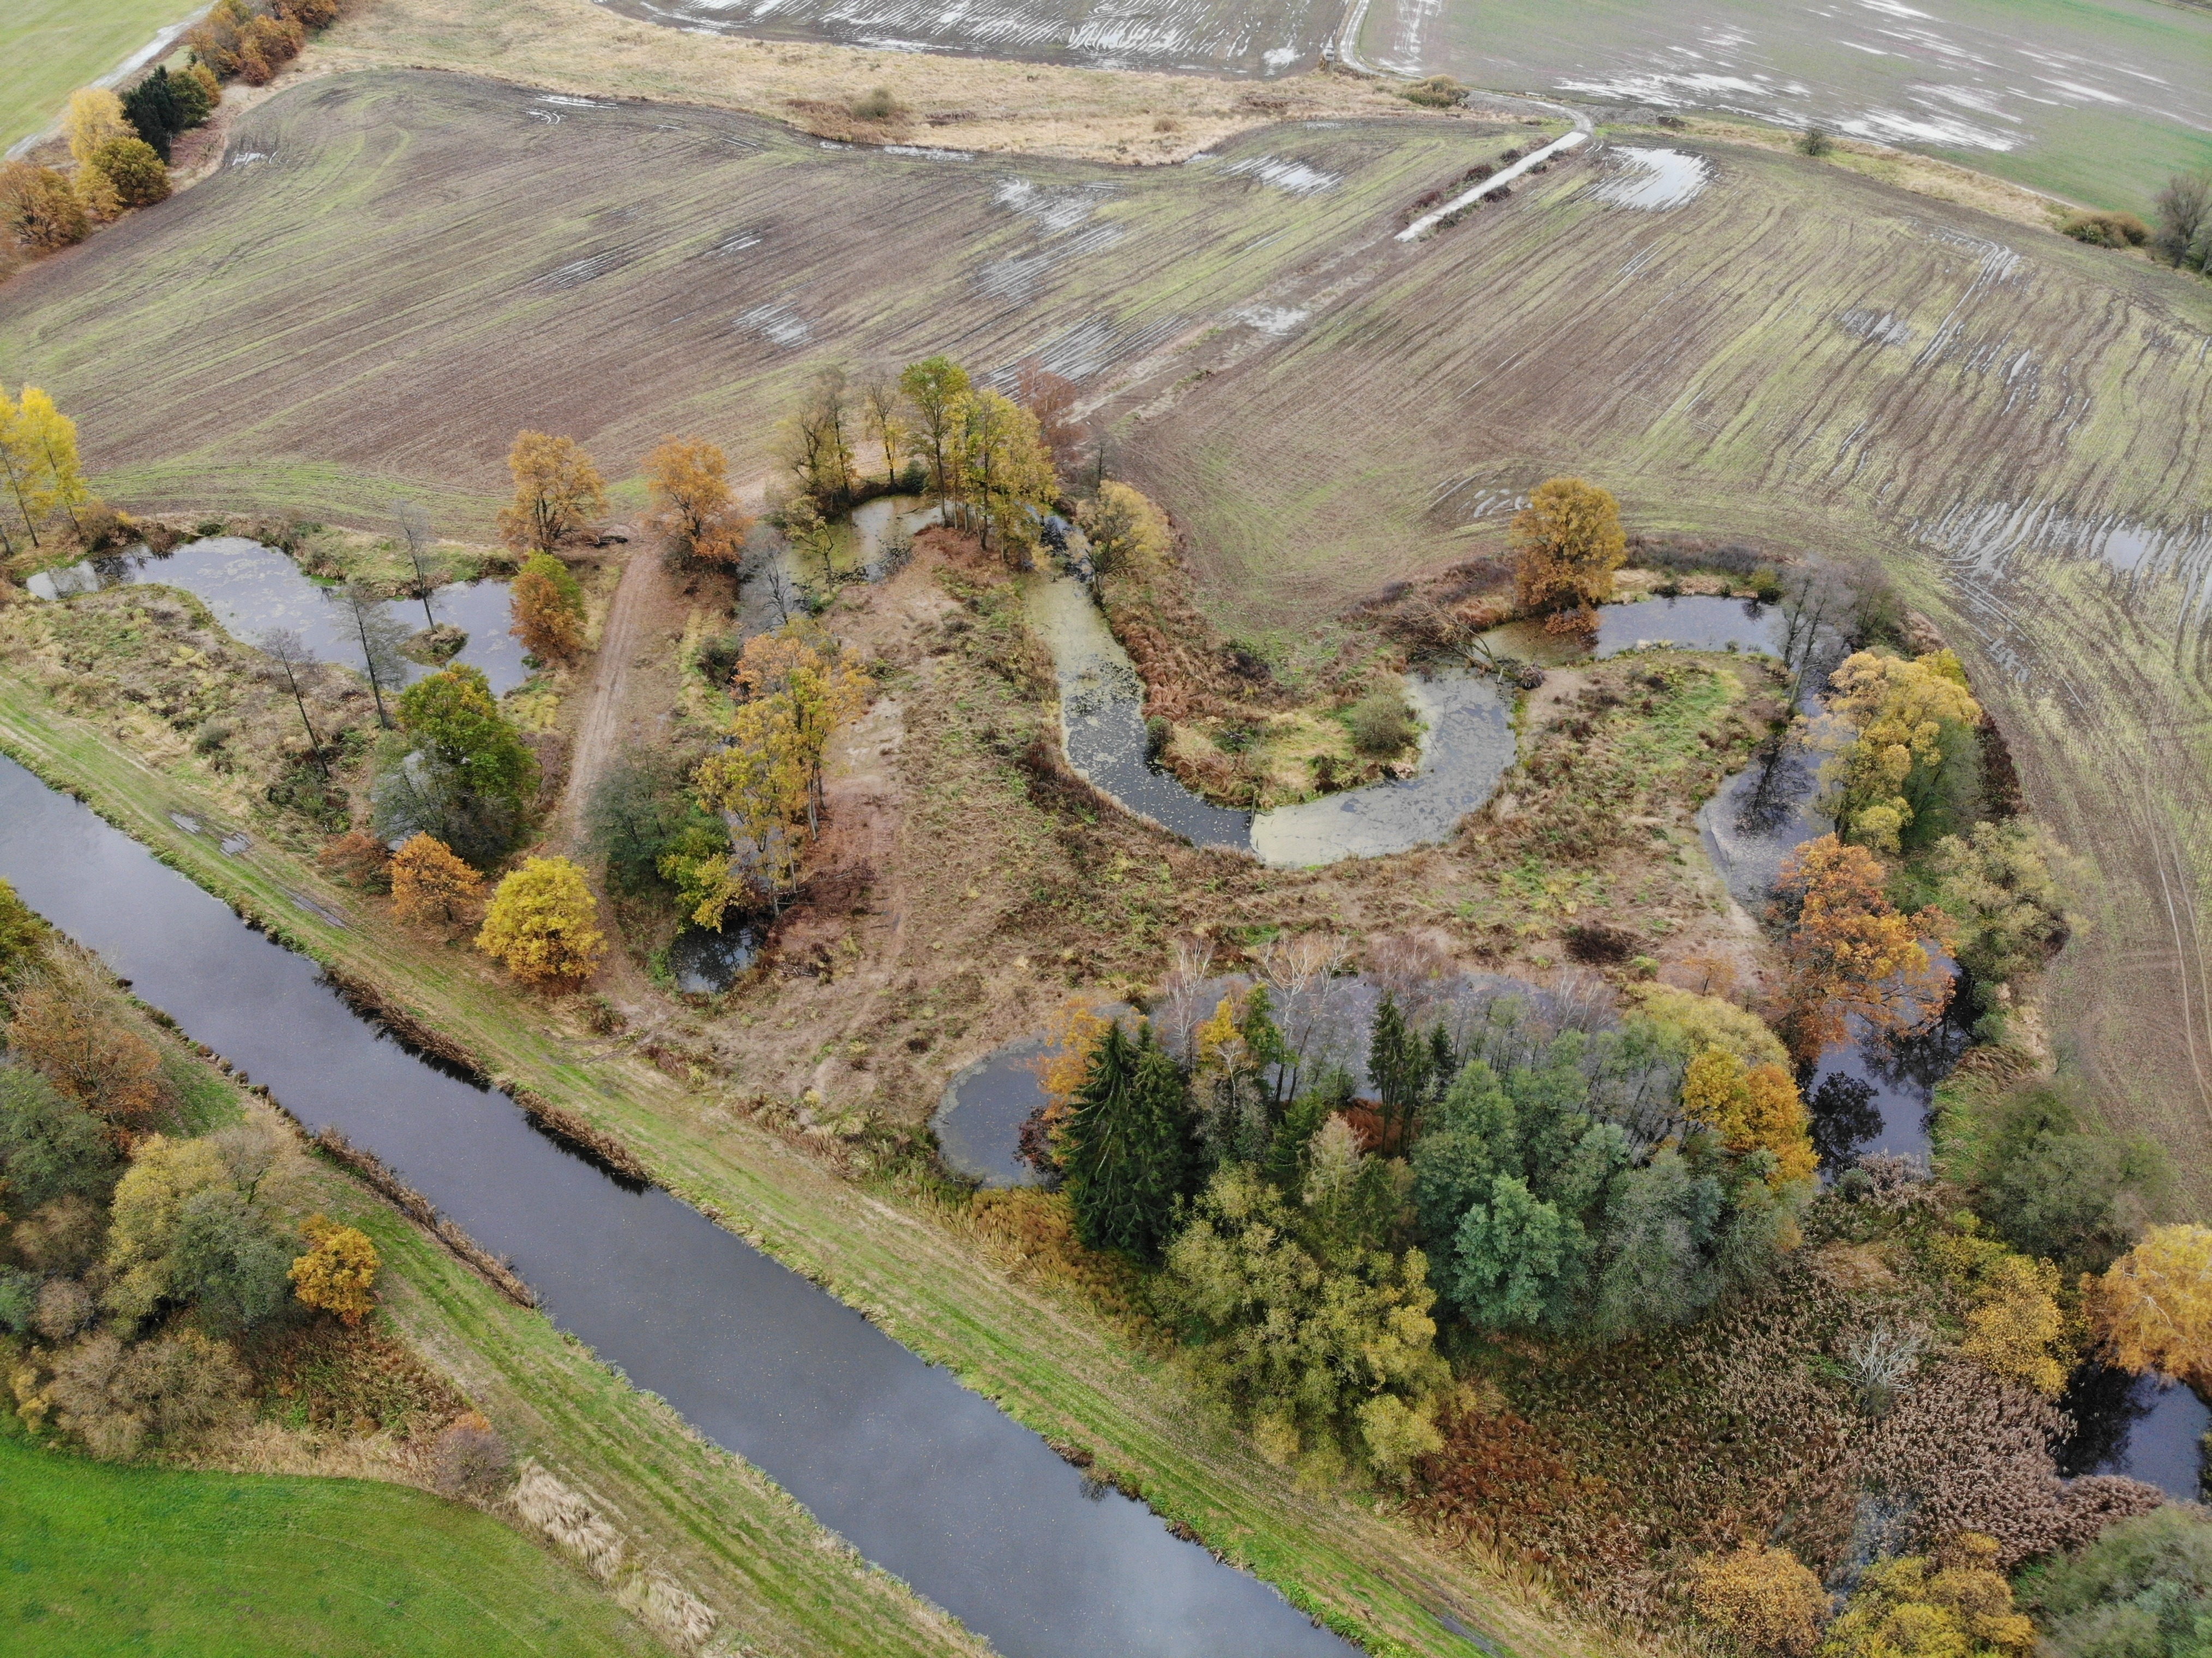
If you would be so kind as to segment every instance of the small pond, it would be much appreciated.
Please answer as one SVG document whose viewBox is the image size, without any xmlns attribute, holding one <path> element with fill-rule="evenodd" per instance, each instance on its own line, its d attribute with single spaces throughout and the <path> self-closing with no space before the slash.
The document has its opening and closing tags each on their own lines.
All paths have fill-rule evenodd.
<svg viewBox="0 0 2212 1658">
<path fill-rule="evenodd" d="M 940 509 L 919 496 L 900 495 L 879 496 L 854 508 L 850 519 L 854 562 L 867 581 L 880 581 L 891 573 L 884 567 L 883 540 L 895 522 L 910 537 L 939 522 Z"/>
<path fill-rule="evenodd" d="M 725 993 L 753 963 L 758 954 L 759 940 L 756 930 L 732 919 L 719 932 L 686 924 L 668 946 L 665 963 L 678 990 L 684 994 L 709 995 Z"/>
<path fill-rule="evenodd" d="M 1037 1172 L 1018 1155 L 1022 1126 L 1045 1101 L 1040 1072 L 1042 1065 L 1060 1049 L 1048 1035 L 1032 1035 L 1007 1043 L 961 1070 L 949 1082 L 932 1120 L 945 1163 L 990 1187 L 1038 1184 Z M 1129 1005 L 1116 1003 L 1097 1009 L 1101 1017 L 1127 1020 L 1135 1011 Z"/>
<path fill-rule="evenodd" d="M 40 599 L 53 599 L 120 586 L 156 584 L 182 589 L 199 598 L 231 636 L 248 645 L 272 628 L 296 630 L 319 659 L 357 668 L 364 659 L 352 616 L 333 591 L 311 580 L 283 552 L 242 537 L 216 537 L 186 544 L 164 556 L 143 548 L 41 573 L 29 580 L 29 592 Z M 454 659 L 482 669 L 495 695 L 514 689 L 528 678 L 521 642 L 512 635 L 507 587 L 502 581 L 487 580 L 441 586 L 430 598 L 428 609 L 438 623 L 458 627 L 468 635 L 467 643 Z M 391 600 L 380 608 L 412 634 L 427 625 L 422 600 Z M 410 682 L 433 670 L 410 660 L 404 669 Z"/>
<path fill-rule="evenodd" d="M 1547 667 L 1565 666 L 1656 647 L 1709 651 L 1736 650 L 1778 656 L 1784 647 L 1787 623 L 1780 609 L 1755 599 L 1681 594 L 1598 606 L 1598 632 L 1594 648 L 1579 635 L 1549 632 L 1540 621 L 1509 623 L 1483 635 L 1493 653 Z"/>
<path fill-rule="evenodd" d="M 2059 1472 L 2066 1476 L 2113 1473 L 2155 1484 L 2177 1501 L 2202 1501 L 2208 1430 L 2212 1431 L 2212 1410 L 2191 1388 L 2152 1371 L 2139 1376 L 2105 1366 L 2087 1366 L 2075 1374 L 2059 1406 L 2075 1422 L 2075 1432 L 2058 1452 Z"/>
<path fill-rule="evenodd" d="M 1591 189 L 1592 196 L 1615 206 L 1649 211 L 1668 210 L 1685 204 L 1702 192 L 1712 178 L 1712 163 L 1704 156 L 1669 149 L 1611 146 L 1606 155 L 1626 164 L 1609 173 Z"/>
</svg>

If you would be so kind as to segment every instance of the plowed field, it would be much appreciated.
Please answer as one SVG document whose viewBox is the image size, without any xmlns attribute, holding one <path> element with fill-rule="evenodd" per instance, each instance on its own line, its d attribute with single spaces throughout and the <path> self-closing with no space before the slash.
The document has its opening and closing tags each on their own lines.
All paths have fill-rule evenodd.
<svg viewBox="0 0 2212 1658">
<path fill-rule="evenodd" d="M 45 383 L 81 421 L 89 459 L 119 499 L 185 505 L 249 498 L 338 518 L 380 515 L 398 488 L 441 500 L 452 517 L 483 516 L 514 431 L 529 424 L 577 434 L 619 476 L 667 429 L 708 431 L 750 466 L 766 463 L 773 427 L 823 360 L 863 367 L 946 350 L 980 370 L 1010 370 L 1028 355 L 1081 379 L 1209 330 L 1257 339 L 1281 321 L 1264 303 L 1273 284 L 1343 247 L 1388 238 L 1399 205 L 1534 131 L 1467 121 L 1279 127 L 1231 142 L 1200 165 L 1139 170 L 936 152 L 848 149 L 737 114 L 571 99 L 432 74 L 380 73 L 330 78 L 289 91 L 242 119 L 219 176 L 0 289 L 0 379 Z"/>
</svg>

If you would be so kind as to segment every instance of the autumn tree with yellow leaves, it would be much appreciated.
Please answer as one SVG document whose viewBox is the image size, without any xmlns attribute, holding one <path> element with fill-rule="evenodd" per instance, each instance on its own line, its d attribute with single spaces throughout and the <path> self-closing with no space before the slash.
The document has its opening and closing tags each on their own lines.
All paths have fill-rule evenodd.
<svg viewBox="0 0 2212 1658">
<path fill-rule="evenodd" d="M 412 924 L 447 923 L 470 917 L 482 900 L 482 879 L 476 871 L 434 835 L 419 832 L 406 841 L 392 855 L 388 869 L 395 913 L 401 920 Z"/>
<path fill-rule="evenodd" d="M 694 773 L 695 797 L 703 810 L 732 821 L 743 867 L 715 872 L 697 866 L 695 853 L 672 854 L 662 871 L 684 890 L 699 925 L 718 926 L 725 909 L 750 886 L 773 904 L 795 879 L 805 847 L 819 829 L 824 754 L 836 729 L 866 707 L 867 677 L 818 626 L 802 621 L 749 640 L 732 680 L 737 703 L 726 728 L 727 741 Z"/>
<path fill-rule="evenodd" d="M 1518 598 L 1524 610 L 1554 616 L 1554 626 L 1585 627 L 1592 623 L 1591 608 L 1613 597 L 1614 573 L 1626 560 L 1626 540 L 1615 498 L 1607 491 L 1575 477 L 1550 478 L 1533 491 L 1529 503 L 1510 521 Z"/>
<path fill-rule="evenodd" d="M 5 533 L 5 518 L 12 514 L 34 547 L 40 545 L 38 531 L 58 513 L 66 514 L 75 527 L 79 510 L 93 504 L 94 499 L 82 473 L 76 423 L 59 410 L 51 396 L 40 387 L 26 385 L 19 400 L 11 400 L 0 390 L 0 537 L 12 551 L 12 539 Z"/>
<path fill-rule="evenodd" d="M 1864 651 L 1846 658 L 1831 677 L 1828 708 L 1854 731 L 1854 740 L 1823 768 L 1823 780 L 1838 792 L 1838 820 L 1847 839 L 1892 855 L 1958 827 L 1978 782 L 1981 708 L 1971 694 L 1964 669 L 1954 654 L 1945 649 L 1910 660 Z"/>
<path fill-rule="evenodd" d="M 605 950 L 605 938 L 596 925 L 596 902 L 581 869 L 568 859 L 527 858 L 520 869 L 507 876 L 496 889 L 476 942 L 480 950 L 501 961 L 515 977 L 531 985 L 550 987 L 575 985 L 588 978 Z"/>
<path fill-rule="evenodd" d="M 1820 1643 L 1820 1627 L 1828 1611 L 1828 1596 L 1818 1576 L 1788 1550 L 1747 1543 L 1728 1554 L 1707 1557 L 1692 1564 L 1689 1584 L 1690 1602 L 1698 1619 L 1720 1629 L 1744 1649 L 1783 1655 L 1784 1658 L 1809 1658 Z"/>
<path fill-rule="evenodd" d="M 550 553 L 563 538 L 605 510 L 605 482 L 588 453 L 572 439 L 526 429 L 519 434 L 507 459 L 514 486 L 514 500 L 497 516 L 501 539 L 514 550 Z"/>
<path fill-rule="evenodd" d="M 1913 1556 L 1881 1561 L 1867 1568 L 1844 1612 L 1829 1630 L 1820 1650 L 1820 1658 L 2023 1658 L 2034 1646 L 2037 1634 L 2032 1620 L 2014 1609 L 2010 1585 L 1996 1568 L 1998 1546 L 1993 1539 L 1963 1532 L 1945 1543 L 1933 1558 Z"/>
<path fill-rule="evenodd" d="M 2150 1227 L 2139 1242 L 2099 1278 L 2088 1280 L 2090 1306 L 2096 1332 L 2117 1364 L 2136 1373 L 2154 1370 L 2202 1387 L 2212 1384 L 2212 1230 L 2198 1224 L 2169 1224 Z"/>
<path fill-rule="evenodd" d="M 646 457 L 642 465 L 653 501 L 646 524 L 666 538 L 675 553 L 688 562 L 733 570 L 742 558 L 744 539 L 752 522 L 738 507 L 727 481 L 726 456 L 720 447 L 702 439 L 667 436 Z"/>
<path fill-rule="evenodd" d="M 1781 1066 L 1769 1062 L 1750 1066 L 1727 1048 L 1710 1045 L 1697 1054 L 1686 1070 L 1681 1094 L 1686 1114 L 1715 1131 L 1731 1151 L 1767 1151 L 1776 1157 L 1775 1185 L 1811 1178 L 1819 1163 L 1810 1139 L 1810 1120 L 1793 1077 Z"/>
<path fill-rule="evenodd" d="M 348 1326 L 357 1326 L 374 1307 L 374 1286 L 381 1262 L 372 1239 L 356 1228 L 334 1223 L 317 1213 L 302 1224 L 301 1230 L 310 1247 L 307 1253 L 294 1260 L 289 1272 L 296 1298 L 306 1306 L 333 1314 Z"/>
</svg>

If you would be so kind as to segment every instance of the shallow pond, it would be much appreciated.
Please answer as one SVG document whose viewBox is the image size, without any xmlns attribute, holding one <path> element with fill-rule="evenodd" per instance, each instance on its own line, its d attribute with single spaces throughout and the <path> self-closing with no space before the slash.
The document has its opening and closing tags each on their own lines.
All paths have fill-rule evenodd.
<svg viewBox="0 0 2212 1658">
<path fill-rule="evenodd" d="M 759 941 L 754 928 L 731 919 L 720 932 L 685 925 L 668 946 L 665 963 L 678 991 L 686 994 L 709 995 L 725 993 L 757 957 Z"/>
<path fill-rule="evenodd" d="M 931 1120 L 945 1164 L 990 1187 L 1037 1184 L 1037 1172 L 1019 1157 L 1020 1131 L 1032 1112 L 1046 1102 L 1039 1067 L 1060 1049 L 1048 1035 L 1033 1035 L 1004 1045 L 958 1072 L 949 1083 Z M 1128 1005 L 1116 1003 L 1097 1009 L 1103 1017 L 1127 1019 L 1135 1011 Z"/>
<path fill-rule="evenodd" d="M 2178 1501 L 2203 1501 L 2206 1433 L 2212 1429 L 2212 1408 L 2191 1388 L 2153 1371 L 2139 1376 L 2105 1367 L 2086 1367 L 2071 1379 L 2059 1406 L 2074 1419 L 2076 1430 L 2059 1451 L 2059 1470 L 2063 1475 L 2118 1474 L 2154 1484 Z"/>
<path fill-rule="evenodd" d="M 159 584 L 192 592 L 233 637 L 248 645 L 273 628 L 297 631 L 319 659 L 358 669 L 364 659 L 352 614 L 331 590 L 309 580 L 283 552 L 241 537 L 218 536 L 184 544 L 166 556 L 140 549 L 35 574 L 27 585 L 33 596 L 47 600 L 125 585 Z M 487 580 L 443 586 L 432 594 L 428 605 L 437 622 L 459 627 L 469 637 L 456 659 L 483 670 L 495 695 L 513 689 L 528 677 L 521 642 L 512 635 L 507 589 L 504 582 Z M 415 633 L 427 625 L 421 600 L 391 600 L 380 608 Z M 404 666 L 410 682 L 433 670 L 410 660 Z"/>
<path fill-rule="evenodd" d="M 1037 1436 L 820 1290 L 662 1191 L 632 1189 L 532 1129 L 509 1098 L 447 1076 L 351 1012 L 312 962 L 275 944 L 90 811 L 0 758 L 0 872 L 34 908 L 134 981 L 137 993 L 246 1070 L 310 1125 L 332 1124 L 380 1156 L 541 1291 L 551 1318 L 684 1413 L 702 1433 L 759 1466 L 862 1553 L 951 1612 L 1011 1658 L 1300 1658 L 1351 1652 L 1262 1583 L 1176 1538 L 1140 1503 L 1087 1481 Z"/>
<path fill-rule="evenodd" d="M 1408 695 L 1427 726 L 1414 775 L 1256 814 L 1214 805 L 1147 762 L 1142 680 L 1082 583 L 1064 575 L 1039 581 L 1030 591 L 1030 619 L 1053 653 L 1059 684 L 1064 748 L 1073 769 L 1123 807 L 1196 844 L 1250 850 L 1270 865 L 1301 866 L 1403 851 L 1447 837 L 1460 818 L 1488 799 L 1516 752 L 1507 702 L 1490 680 L 1452 671 L 1407 683 Z"/>
<path fill-rule="evenodd" d="M 1701 193 L 1711 179 L 1713 164 L 1703 156 L 1668 149 L 1612 146 L 1606 154 L 1626 163 L 1593 187 L 1591 195 L 1613 205 L 1643 210 L 1662 210 L 1683 205 Z"/>
<path fill-rule="evenodd" d="M 1598 632 L 1594 646 L 1577 635 L 1549 632 L 1540 621 L 1510 622 L 1482 636 L 1495 653 L 1547 667 L 1565 666 L 1655 647 L 1709 651 L 1730 649 L 1778 656 L 1784 646 L 1787 623 L 1779 608 L 1753 599 L 1681 594 L 1597 606 Z"/>
<path fill-rule="evenodd" d="M 854 508 L 850 519 L 854 562 L 867 581 L 883 580 L 890 572 L 884 568 L 883 540 L 895 522 L 911 537 L 938 522 L 941 509 L 928 503 L 923 497 L 900 495 L 877 497 Z"/>
</svg>

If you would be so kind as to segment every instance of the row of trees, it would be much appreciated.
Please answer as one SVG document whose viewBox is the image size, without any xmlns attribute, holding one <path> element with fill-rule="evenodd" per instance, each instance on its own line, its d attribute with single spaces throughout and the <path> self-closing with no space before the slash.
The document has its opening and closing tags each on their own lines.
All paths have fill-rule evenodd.
<svg viewBox="0 0 2212 1658">
<path fill-rule="evenodd" d="M 68 173 L 25 160 L 0 165 L 0 224 L 21 246 L 46 252 L 82 240 L 94 224 L 112 220 L 127 209 L 150 206 L 166 198 L 171 188 L 167 166 L 174 137 L 205 121 L 222 95 L 216 78 L 204 64 L 173 77 L 161 67 L 123 95 L 100 87 L 82 88 L 71 95 L 62 125 L 74 167 Z"/>
<path fill-rule="evenodd" d="M 185 39 L 198 67 L 204 67 L 222 80 L 240 79 L 254 87 L 266 84 L 282 66 L 302 51 L 308 35 L 329 27 L 341 14 L 340 0 L 216 0 L 204 18 L 188 33 Z"/>
<path fill-rule="evenodd" d="M 129 1456 L 148 1441 L 216 1425 L 241 1413 L 246 1380 L 229 1341 L 242 1333 L 322 1312 L 356 1324 L 373 1308 L 378 1254 L 367 1236 L 307 1211 L 304 1162 L 292 1139 L 258 1119 L 194 1137 L 176 1132 L 179 1093 L 172 1069 L 90 960 L 51 936 L 0 881 L 0 999 L 8 1013 L 0 1069 L 0 1171 L 9 1212 L 0 1234 L 0 1329 L 18 1415 L 34 1430 L 57 1426 L 104 1457 Z"/>
<path fill-rule="evenodd" d="M 860 492 L 864 447 L 881 456 L 886 489 L 902 478 L 945 505 L 949 520 L 975 531 L 986 549 L 1020 563 L 1037 544 L 1042 520 L 1060 494 L 1058 464 L 1073 458 L 1074 435 L 1066 418 L 1073 389 L 1063 380 L 1030 366 L 1019 384 L 1019 399 L 975 382 L 963 366 L 941 355 L 911 364 L 896 376 L 877 376 L 854 388 L 842 371 L 832 368 L 817 377 L 805 403 L 785 426 L 781 441 L 784 463 L 796 494 L 782 510 L 785 531 L 803 552 L 830 533 L 828 524 L 849 507 Z"/>
</svg>

